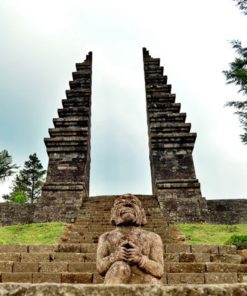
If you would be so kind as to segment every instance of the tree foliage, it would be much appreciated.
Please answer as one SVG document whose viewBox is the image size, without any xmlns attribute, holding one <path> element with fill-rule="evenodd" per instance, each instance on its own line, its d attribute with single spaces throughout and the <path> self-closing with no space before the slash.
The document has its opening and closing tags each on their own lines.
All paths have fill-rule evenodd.
<svg viewBox="0 0 247 296">
<path fill-rule="evenodd" d="M 233 1 L 237 2 L 237 6 L 241 9 L 244 14 L 247 15 L 247 0 L 235 0 Z"/>
<path fill-rule="evenodd" d="M 3 150 L 1 151 L 0 152 L 0 180 L 4 181 L 6 177 L 13 175 L 15 173 L 15 169 L 19 168 L 18 167 L 16 164 L 12 164 L 12 158 L 9 154 L 7 150 Z"/>
<path fill-rule="evenodd" d="M 44 182 L 44 176 L 46 172 L 36 154 L 36 153 L 29 156 L 29 160 L 24 163 L 24 168 L 17 174 L 13 183 L 13 186 L 11 194 L 11 200 L 15 202 L 21 203 L 28 202 L 32 203 L 36 201 L 40 197 L 41 193 L 41 189 Z"/>
<path fill-rule="evenodd" d="M 230 63 L 230 69 L 223 72 L 226 78 L 228 84 L 234 84 L 238 86 L 238 91 L 242 93 L 246 99 L 247 94 L 247 48 L 242 47 L 241 41 L 236 40 L 232 41 L 232 45 L 236 52 L 237 56 L 234 61 Z M 233 107 L 238 111 L 234 112 L 239 116 L 240 123 L 243 125 L 244 132 L 241 136 L 242 142 L 247 145 L 247 99 L 240 101 L 230 101 L 225 105 Z"/>
</svg>

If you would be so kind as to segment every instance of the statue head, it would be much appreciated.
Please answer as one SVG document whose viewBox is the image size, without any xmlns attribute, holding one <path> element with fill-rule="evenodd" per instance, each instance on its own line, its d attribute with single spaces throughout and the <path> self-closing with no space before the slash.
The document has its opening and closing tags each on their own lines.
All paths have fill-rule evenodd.
<svg viewBox="0 0 247 296">
<path fill-rule="evenodd" d="M 147 222 L 145 212 L 140 200 L 135 196 L 131 194 L 128 193 L 121 196 L 116 199 L 113 206 L 111 210 L 111 223 L 114 225 L 127 225 L 125 226 L 132 225 L 138 226 L 145 225 Z"/>
</svg>

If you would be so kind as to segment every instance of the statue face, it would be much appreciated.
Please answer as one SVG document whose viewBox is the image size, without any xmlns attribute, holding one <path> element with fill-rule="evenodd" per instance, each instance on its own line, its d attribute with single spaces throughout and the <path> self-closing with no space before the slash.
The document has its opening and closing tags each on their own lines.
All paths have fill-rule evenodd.
<svg viewBox="0 0 247 296">
<path fill-rule="evenodd" d="M 121 196 L 115 200 L 114 205 L 111 212 L 111 220 L 112 224 L 117 225 L 144 225 L 146 222 L 146 218 L 144 210 L 140 201 L 138 198 L 130 194 L 126 194 Z"/>
</svg>

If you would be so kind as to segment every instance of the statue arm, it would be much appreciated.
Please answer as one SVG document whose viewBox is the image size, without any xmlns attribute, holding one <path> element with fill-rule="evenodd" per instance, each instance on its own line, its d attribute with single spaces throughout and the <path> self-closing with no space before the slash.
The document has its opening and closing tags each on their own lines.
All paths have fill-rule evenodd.
<svg viewBox="0 0 247 296">
<path fill-rule="evenodd" d="M 161 238 L 157 235 L 155 234 L 152 238 L 152 243 L 149 257 L 145 256 L 142 256 L 141 261 L 140 259 L 139 267 L 144 270 L 148 273 L 154 276 L 159 278 L 163 275 L 164 271 L 164 267 L 163 248 L 163 244 Z"/>
<path fill-rule="evenodd" d="M 110 253 L 109 248 L 109 244 L 105 235 L 101 235 L 99 239 L 97 250 L 96 262 L 96 266 L 98 271 L 101 275 L 104 275 L 108 270 L 114 261 L 113 260 L 113 254 L 108 254 Z"/>
</svg>

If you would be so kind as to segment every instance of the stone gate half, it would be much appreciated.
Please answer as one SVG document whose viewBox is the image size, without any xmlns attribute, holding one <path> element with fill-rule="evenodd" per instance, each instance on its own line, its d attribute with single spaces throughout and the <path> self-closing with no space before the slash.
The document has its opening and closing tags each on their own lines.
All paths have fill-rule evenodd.
<svg viewBox="0 0 247 296">
<path fill-rule="evenodd" d="M 89 189 L 90 167 L 90 141 L 91 119 L 91 90 L 92 68 L 92 54 L 90 51 L 84 62 L 76 64 L 76 72 L 72 73 L 73 79 L 70 83 L 70 90 L 65 91 L 67 99 L 62 100 L 63 108 L 58 109 L 58 118 L 53 118 L 54 128 L 49 129 L 50 137 L 44 139 L 46 146 L 49 159 L 46 182 L 43 187 L 42 196 L 37 205 L 34 215 L 34 222 L 39 222 L 44 221 L 44 216 L 47 221 L 72 221 L 76 218 L 77 212 L 83 201 L 88 197 Z"/>
<path fill-rule="evenodd" d="M 206 218 L 207 210 L 206 200 L 201 195 L 200 185 L 196 177 L 192 155 L 193 150 L 196 137 L 196 133 L 190 133 L 191 124 L 185 122 L 186 118 L 186 113 L 180 113 L 181 104 L 175 102 L 176 95 L 171 92 L 171 85 L 167 83 L 167 76 L 163 75 L 163 67 L 160 66 L 160 59 L 156 58 L 152 58 L 147 50 L 143 47 L 144 72 L 145 77 L 146 100 L 148 129 L 151 172 L 153 194 L 156 196 L 163 211 L 170 221 L 175 222 L 179 221 L 182 222 L 202 221 Z"/>
</svg>

